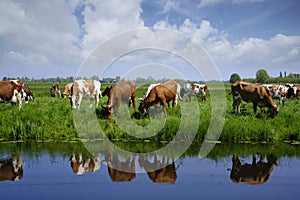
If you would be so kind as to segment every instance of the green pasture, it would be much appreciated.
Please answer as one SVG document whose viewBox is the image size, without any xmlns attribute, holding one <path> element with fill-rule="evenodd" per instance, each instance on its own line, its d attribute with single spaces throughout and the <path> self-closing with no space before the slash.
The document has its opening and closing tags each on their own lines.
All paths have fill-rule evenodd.
<svg viewBox="0 0 300 200">
<path fill-rule="evenodd" d="M 192 118 L 199 115 L 199 123 L 190 123 L 190 120 L 182 120 L 182 116 L 181 107 L 185 106 L 187 102 L 181 101 L 174 110 L 167 108 L 168 115 L 167 119 L 164 118 L 160 108 L 153 117 L 146 116 L 141 117 L 138 112 L 131 107 L 128 114 L 127 106 L 120 107 L 119 114 L 110 120 L 105 119 L 102 114 L 102 109 L 101 105 L 106 105 L 107 97 L 100 98 L 99 107 L 94 110 L 87 108 L 89 104 L 88 100 L 83 101 L 81 110 L 72 110 L 69 99 L 64 99 L 51 97 L 49 91 L 52 83 L 28 83 L 29 87 L 34 93 L 36 97 L 35 101 L 31 101 L 27 104 L 24 103 L 20 112 L 17 107 L 12 107 L 10 103 L 0 103 L 0 140 L 4 141 L 11 140 L 36 140 L 40 141 L 55 140 L 102 139 L 104 136 L 115 142 L 130 141 L 152 141 L 162 143 L 170 141 L 177 135 L 180 130 L 184 130 L 180 140 L 194 140 L 194 142 L 200 142 L 204 139 L 211 121 L 212 107 L 209 91 L 206 103 L 200 101 L 196 102 L 199 106 L 199 112 L 193 108 L 186 108 L 188 112 L 188 118 Z M 242 113 L 236 115 L 232 113 L 232 97 L 230 91 L 230 85 L 225 85 L 226 93 L 226 113 L 224 126 L 218 141 L 227 142 L 289 142 L 297 144 L 300 139 L 300 100 L 296 99 L 292 99 L 286 102 L 284 106 L 280 104 L 280 110 L 278 116 L 273 119 L 269 117 L 267 113 L 260 113 L 260 109 L 255 115 L 252 109 L 252 103 L 247 103 L 243 102 L 241 108 Z M 147 88 L 147 84 L 137 85 L 137 98 L 142 97 Z M 78 126 L 75 127 L 74 119 L 83 129 L 79 130 Z M 122 125 L 126 124 L 120 128 L 118 119 L 122 119 Z M 108 84 L 102 84 L 102 92 Z M 60 84 L 62 93 L 65 84 Z M 196 127 L 197 135 L 192 134 Z M 101 127 L 101 131 L 98 131 L 97 127 Z M 132 133 L 127 135 L 126 131 Z M 277 104 L 279 100 L 274 100 Z M 154 136 L 152 132 L 156 133 Z"/>
</svg>

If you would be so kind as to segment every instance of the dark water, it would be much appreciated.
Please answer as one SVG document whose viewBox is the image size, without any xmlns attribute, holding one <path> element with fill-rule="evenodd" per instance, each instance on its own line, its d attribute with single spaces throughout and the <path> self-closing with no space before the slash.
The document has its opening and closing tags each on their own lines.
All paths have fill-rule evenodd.
<svg viewBox="0 0 300 200">
<path fill-rule="evenodd" d="M 190 148 L 182 158 L 175 160 L 157 155 L 146 157 L 127 158 L 127 160 L 115 155 L 111 152 L 100 151 L 93 155 L 89 154 L 81 143 L 62 143 L 48 142 L 46 143 L 0 143 L 0 199 L 7 199 L 106 199 L 298 199 L 300 194 L 300 148 L 295 145 L 286 144 L 268 145 L 248 145 L 244 144 L 234 145 L 228 145 L 218 144 L 206 158 L 199 158 L 197 154 L 199 150 L 197 146 Z M 162 167 L 154 171 L 150 170 L 153 163 Z M 19 180 L 6 180 L 18 177 Z M 122 168 L 126 170 L 117 170 Z"/>
</svg>

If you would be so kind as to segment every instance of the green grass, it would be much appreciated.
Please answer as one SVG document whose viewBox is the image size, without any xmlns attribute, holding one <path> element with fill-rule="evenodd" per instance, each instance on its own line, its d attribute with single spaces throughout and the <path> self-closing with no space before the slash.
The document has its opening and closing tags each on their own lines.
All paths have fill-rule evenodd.
<svg viewBox="0 0 300 200">
<path fill-rule="evenodd" d="M 156 118 L 140 117 L 137 111 L 130 108 L 129 113 L 126 107 L 121 107 L 119 114 L 112 119 L 108 120 L 101 117 L 101 105 L 106 105 L 107 97 L 103 97 L 100 101 L 99 107 L 95 110 L 87 108 L 89 103 L 88 101 L 84 101 L 81 110 L 72 110 L 68 99 L 55 98 L 51 97 L 49 90 L 52 84 L 28 84 L 29 86 L 36 96 L 35 100 L 23 105 L 22 109 L 19 111 L 17 107 L 13 107 L 8 103 L 0 103 L 0 140 L 46 140 L 53 139 L 57 140 L 90 139 L 98 138 L 103 139 L 104 135 L 111 140 L 115 142 L 122 141 L 151 141 L 156 142 L 171 141 L 178 133 L 182 133 L 181 140 L 189 140 L 193 139 L 200 142 L 204 139 L 211 121 L 212 107 L 209 93 L 206 103 L 198 102 L 199 106 L 199 112 L 193 108 L 187 108 L 183 114 L 181 110 L 186 104 L 182 101 L 174 110 L 167 108 L 168 117 L 165 119 L 161 110 L 157 113 Z M 259 109 L 255 115 L 252 109 L 252 104 L 243 102 L 241 108 L 241 113 L 236 115 L 232 113 L 232 97 L 230 93 L 230 86 L 226 85 L 226 97 L 227 103 L 225 123 L 221 134 L 219 140 L 225 142 L 258 141 L 270 142 L 275 141 L 300 141 L 300 100 L 294 99 L 287 101 L 285 106 L 280 106 L 280 110 L 278 116 L 274 119 L 270 118 L 267 114 L 261 114 Z M 147 88 L 146 84 L 142 85 L 137 85 L 137 98 L 142 97 Z M 197 119 L 197 115 L 200 115 L 199 124 L 191 123 L 192 119 Z M 120 128 L 116 119 L 122 119 L 122 128 Z M 108 84 L 102 84 L 102 91 Z M 193 132 L 196 128 L 197 132 L 194 138 Z M 77 122 L 75 128 L 74 118 Z M 61 85 L 61 90 L 63 90 L 64 85 Z M 102 130 L 97 130 L 99 125 Z"/>
</svg>

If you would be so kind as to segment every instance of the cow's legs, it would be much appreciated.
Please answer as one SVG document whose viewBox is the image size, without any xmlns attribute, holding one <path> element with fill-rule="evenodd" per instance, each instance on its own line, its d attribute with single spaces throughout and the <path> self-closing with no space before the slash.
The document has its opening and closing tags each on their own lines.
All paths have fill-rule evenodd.
<svg viewBox="0 0 300 200">
<path fill-rule="evenodd" d="M 80 109 L 81 102 L 83 97 L 82 94 L 79 94 L 78 97 L 78 109 Z M 76 109 L 76 106 L 75 107 Z"/>
<path fill-rule="evenodd" d="M 131 97 L 131 102 L 132 100 L 134 110 L 136 110 L 136 93 L 134 92 Z"/>
<path fill-rule="evenodd" d="M 255 114 L 257 110 L 257 103 L 253 103 L 253 110 Z"/>
<path fill-rule="evenodd" d="M 163 111 L 164 111 L 165 119 L 167 117 L 166 106 L 166 99 L 162 99 Z"/>
</svg>

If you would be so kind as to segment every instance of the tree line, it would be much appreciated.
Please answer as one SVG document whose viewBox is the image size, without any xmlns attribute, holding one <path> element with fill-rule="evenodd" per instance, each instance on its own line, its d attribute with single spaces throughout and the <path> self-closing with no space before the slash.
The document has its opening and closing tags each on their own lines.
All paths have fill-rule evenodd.
<svg viewBox="0 0 300 200">
<path fill-rule="evenodd" d="M 300 74 L 291 73 L 290 72 L 288 76 L 286 72 L 284 72 L 284 77 L 281 71 L 278 77 L 270 77 L 268 73 L 265 69 L 261 69 L 256 72 L 256 77 L 254 78 L 247 78 L 241 79 L 241 78 L 238 73 L 233 73 L 230 77 L 229 82 L 232 83 L 238 80 L 240 80 L 248 82 L 266 84 L 270 84 L 274 83 L 277 84 L 296 83 L 300 83 Z"/>
</svg>

